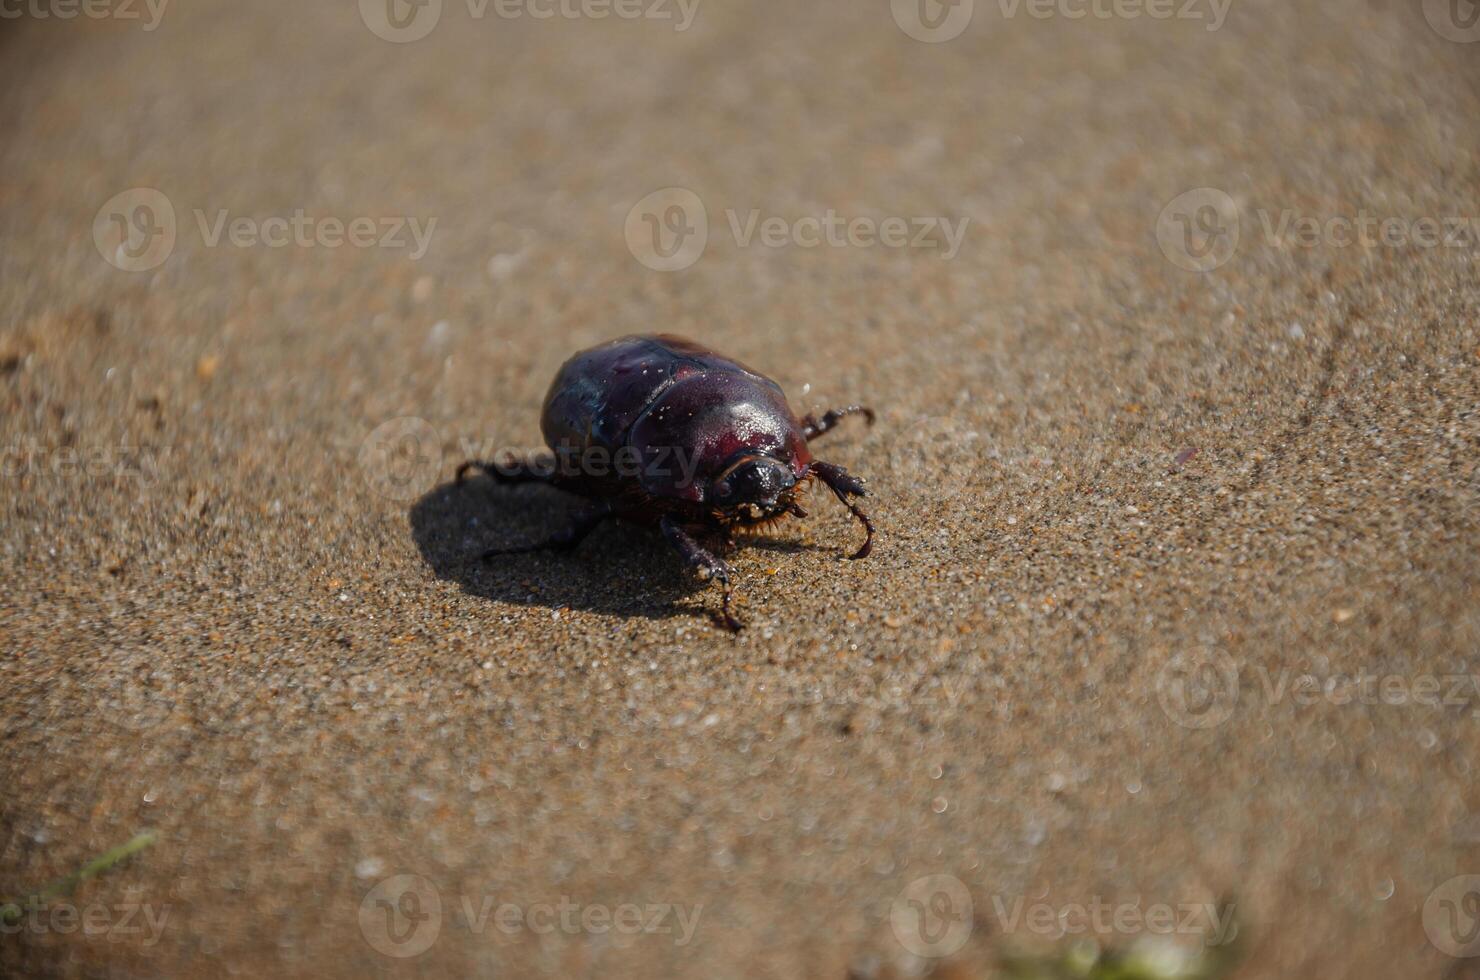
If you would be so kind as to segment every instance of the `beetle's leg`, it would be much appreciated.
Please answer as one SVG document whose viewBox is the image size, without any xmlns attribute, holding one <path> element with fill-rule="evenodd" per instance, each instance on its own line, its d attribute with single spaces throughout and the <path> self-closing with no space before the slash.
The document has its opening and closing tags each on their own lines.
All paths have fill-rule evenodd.
<svg viewBox="0 0 1480 980">
<path fill-rule="evenodd" d="M 660 527 L 665 537 L 680 555 L 688 566 L 696 571 L 701 580 L 716 580 L 721 584 L 723 592 L 722 605 L 722 615 L 725 626 L 733 632 L 737 632 L 743 627 L 730 612 L 732 589 L 730 578 L 732 570 L 729 565 L 701 546 L 691 533 L 668 515 L 664 515 L 660 520 Z"/>
<path fill-rule="evenodd" d="M 809 442 L 833 428 L 842 418 L 859 413 L 864 416 L 868 425 L 872 426 L 875 420 L 875 412 L 870 408 L 859 405 L 851 405 L 846 407 L 825 412 L 820 420 L 810 413 L 801 420 L 803 437 Z"/>
<path fill-rule="evenodd" d="M 604 504 L 580 511 L 573 518 L 571 524 L 554 533 L 547 539 L 527 545 L 487 550 L 480 558 L 487 560 L 496 556 L 528 553 L 548 550 L 555 551 L 569 551 L 575 548 L 600 524 L 615 515 L 609 505 Z"/>
<path fill-rule="evenodd" d="M 867 557 L 871 551 L 874 527 L 868 516 L 848 498 L 867 495 L 863 480 L 850 474 L 841 466 L 816 460 L 811 467 L 811 472 L 827 486 L 839 500 L 865 526 L 867 537 L 861 548 L 850 557 L 855 560 Z"/>
<path fill-rule="evenodd" d="M 536 482 L 553 483 L 556 470 L 553 459 L 546 459 L 526 457 L 521 458 L 509 453 L 500 461 L 485 461 L 467 460 L 456 469 L 455 484 L 462 485 L 469 470 L 481 470 L 498 483 L 509 484 Z"/>
</svg>

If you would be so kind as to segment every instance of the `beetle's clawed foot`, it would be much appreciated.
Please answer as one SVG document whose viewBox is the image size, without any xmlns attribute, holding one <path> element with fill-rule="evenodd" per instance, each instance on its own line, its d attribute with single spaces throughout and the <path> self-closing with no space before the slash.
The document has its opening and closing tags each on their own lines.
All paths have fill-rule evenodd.
<svg viewBox="0 0 1480 980">
<path fill-rule="evenodd" d="M 854 504 L 850 498 L 866 496 L 868 492 L 864 480 L 847 472 L 843 467 L 821 461 L 817 461 L 812 464 L 812 471 L 833 493 L 837 498 L 863 525 L 866 531 L 866 541 L 849 559 L 855 560 L 865 558 L 871 553 L 874 526 L 867 514 Z"/>
<path fill-rule="evenodd" d="M 732 588 L 731 581 L 733 570 L 726 562 L 718 558 L 699 544 L 690 530 L 670 517 L 666 516 L 660 520 L 660 529 L 679 554 L 700 580 L 705 582 L 718 581 L 722 588 L 722 610 L 719 619 L 726 628 L 737 633 L 743 626 L 731 613 Z"/>
<path fill-rule="evenodd" d="M 715 619 L 733 633 L 738 633 L 744 626 L 731 614 L 731 604 L 733 592 L 731 581 L 733 570 L 726 562 L 707 553 L 695 558 L 691 566 L 699 580 L 705 582 L 718 582 L 722 590 L 722 601 L 721 614 Z"/>
</svg>

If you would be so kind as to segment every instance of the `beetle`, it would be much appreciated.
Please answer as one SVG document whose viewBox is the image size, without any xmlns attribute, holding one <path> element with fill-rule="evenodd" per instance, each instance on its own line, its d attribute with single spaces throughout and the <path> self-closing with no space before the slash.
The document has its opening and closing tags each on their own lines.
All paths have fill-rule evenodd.
<svg viewBox="0 0 1480 980">
<path fill-rule="evenodd" d="M 806 517 L 799 500 L 811 481 L 822 482 L 864 527 L 867 537 L 851 559 L 865 559 L 871 551 L 875 526 L 853 500 L 866 495 L 865 482 L 838 465 L 813 458 L 808 444 L 851 415 L 862 415 L 871 426 L 875 415 L 868 407 L 853 405 L 797 419 L 777 382 L 737 361 L 680 336 L 663 334 L 622 337 L 577 353 L 565 362 L 550 385 L 542 410 L 541 429 L 551 453 L 489 461 L 468 460 L 457 467 L 455 483 L 462 485 L 469 470 L 479 470 L 503 484 L 545 483 L 587 499 L 564 529 L 537 543 L 485 552 L 483 557 L 575 548 L 595 527 L 612 518 L 657 528 L 702 581 L 717 581 L 722 587 L 722 622 L 734 632 L 742 627 L 731 613 L 733 568 L 710 550 L 716 542 L 733 545 L 735 533 L 755 533 L 788 516 Z"/>
</svg>

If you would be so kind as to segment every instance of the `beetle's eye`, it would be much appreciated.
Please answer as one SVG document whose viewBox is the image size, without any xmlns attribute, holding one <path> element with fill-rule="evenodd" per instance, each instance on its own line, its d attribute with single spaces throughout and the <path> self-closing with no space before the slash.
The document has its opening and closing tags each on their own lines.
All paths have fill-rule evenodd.
<svg viewBox="0 0 1480 980">
<path fill-rule="evenodd" d="M 715 485 L 716 494 L 722 498 L 730 495 L 732 488 L 728 480 L 724 480 Z"/>
</svg>

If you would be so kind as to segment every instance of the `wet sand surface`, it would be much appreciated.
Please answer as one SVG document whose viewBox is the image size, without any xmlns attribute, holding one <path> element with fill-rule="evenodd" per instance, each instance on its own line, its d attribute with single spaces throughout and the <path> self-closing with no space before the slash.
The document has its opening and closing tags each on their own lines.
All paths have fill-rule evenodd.
<svg viewBox="0 0 1480 980">
<path fill-rule="evenodd" d="M 1443 977 L 1467 963 L 1445 954 L 1442 884 L 1480 869 L 1477 708 L 1480 296 L 1474 235 L 1444 220 L 1480 214 L 1480 47 L 1443 38 L 1416 3 L 1247 2 L 1198 18 L 1039 18 L 980 2 L 961 36 L 935 44 L 910 37 L 887 3 L 706 3 L 691 20 L 503 17 L 449 1 L 428 36 L 403 44 L 379 38 L 352 4 L 179 3 L 158 21 L 22 19 L 0 24 L 0 439 L 7 450 L 0 545 L 0 895 L 39 887 L 147 828 L 154 846 L 70 896 L 104 931 L 41 919 L 0 937 L 0 972 L 17 976 L 978 976 L 1010 945 L 1047 943 L 1026 910 L 1171 906 L 1193 947 L 1210 937 L 1196 913 L 1225 897 L 1237 906 L 1242 977 Z M 809 516 L 734 554 L 744 633 L 716 628 L 717 592 L 692 581 L 651 531 L 603 526 L 574 554 L 471 559 L 558 527 L 573 501 L 545 488 L 449 485 L 469 452 L 536 445 L 544 386 L 567 355 L 609 336 L 664 330 L 696 337 L 775 376 L 800 414 L 860 400 L 879 410 L 875 427 L 847 420 L 816 451 L 869 479 L 879 538 L 869 560 L 846 561 L 861 534 L 842 507 L 814 492 Z M 837 218 L 967 221 L 957 250 L 859 239 L 769 247 L 759 229 L 771 217 L 803 236 Z M 677 272 L 648 269 L 643 235 L 693 227 L 694 209 L 634 206 L 670 186 L 692 192 L 708 217 L 704 253 Z M 1438 220 L 1457 245 L 1346 241 L 1327 224 L 1303 241 L 1295 221 Z M 121 219 L 165 252 L 155 267 L 99 245 Z M 324 219 L 374 221 L 376 245 L 326 244 Z M 307 245 L 256 240 L 302 210 Z M 1158 930 L 1126 921 L 1094 936 L 1119 948 Z"/>
</svg>

